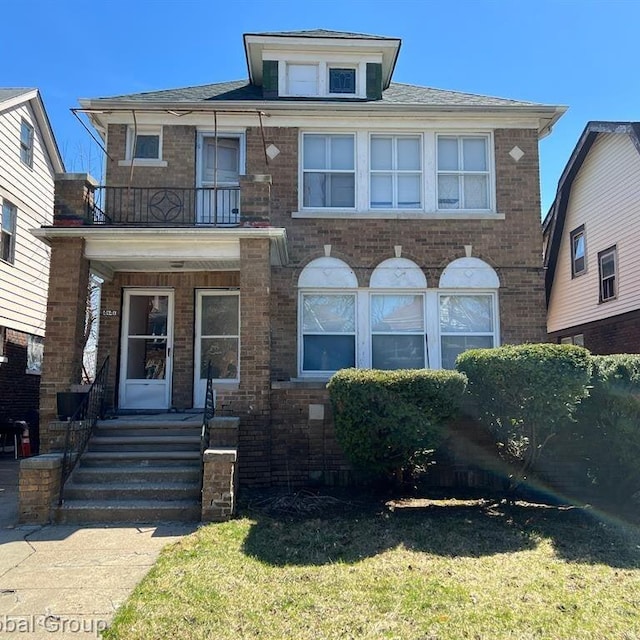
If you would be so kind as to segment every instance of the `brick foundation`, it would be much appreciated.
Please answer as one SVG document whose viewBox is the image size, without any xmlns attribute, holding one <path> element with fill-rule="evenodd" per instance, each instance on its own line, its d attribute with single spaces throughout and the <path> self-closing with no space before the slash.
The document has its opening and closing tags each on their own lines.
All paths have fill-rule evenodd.
<svg viewBox="0 0 640 640">
<path fill-rule="evenodd" d="M 202 513 L 201 518 L 203 522 L 215 522 L 228 520 L 235 514 L 237 489 L 237 450 L 230 447 L 225 448 L 207 449 L 204 453 L 203 485 L 202 494 Z"/>
<path fill-rule="evenodd" d="M 46 454 L 22 460 L 20 464 L 19 489 L 19 523 L 24 524 L 47 524 L 53 521 L 53 511 L 57 504 L 59 498 L 62 458 L 62 454 Z"/>
</svg>

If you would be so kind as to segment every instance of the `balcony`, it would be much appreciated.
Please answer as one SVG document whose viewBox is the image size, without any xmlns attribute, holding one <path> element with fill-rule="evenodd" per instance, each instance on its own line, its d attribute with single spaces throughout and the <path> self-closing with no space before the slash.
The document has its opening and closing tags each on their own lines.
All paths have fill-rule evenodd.
<svg viewBox="0 0 640 640">
<path fill-rule="evenodd" d="M 93 202 L 88 205 L 88 222 L 97 225 L 144 227 L 186 227 L 197 226 L 220 227 L 237 227 L 242 225 L 240 206 L 240 186 L 199 188 L 161 187 L 103 187 L 96 187 L 93 196 Z"/>
</svg>

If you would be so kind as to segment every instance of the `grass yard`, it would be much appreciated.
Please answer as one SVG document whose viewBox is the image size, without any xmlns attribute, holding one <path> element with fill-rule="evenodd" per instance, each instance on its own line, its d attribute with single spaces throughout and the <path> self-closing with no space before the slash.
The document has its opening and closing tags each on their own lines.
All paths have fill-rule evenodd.
<svg viewBox="0 0 640 640">
<path fill-rule="evenodd" d="M 208 525 L 164 551 L 158 562 L 117 615 L 106 637 L 110 639 L 179 639 L 236 640 L 249 637 L 267 640 L 373 639 L 428 640 L 468 639 L 640 639 L 640 533 L 636 527 L 623 527 L 576 510 L 521 503 L 511 506 L 489 501 L 419 500 L 381 504 L 325 504 L 319 497 L 320 515 L 275 518 L 256 511 L 230 522 Z"/>
</svg>

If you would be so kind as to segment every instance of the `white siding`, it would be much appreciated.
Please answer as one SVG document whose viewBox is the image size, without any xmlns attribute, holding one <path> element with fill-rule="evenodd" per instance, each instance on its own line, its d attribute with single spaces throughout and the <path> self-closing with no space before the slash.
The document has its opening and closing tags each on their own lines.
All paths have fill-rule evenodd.
<svg viewBox="0 0 640 640">
<path fill-rule="evenodd" d="M 29 234 L 29 229 L 52 224 L 54 193 L 54 172 L 37 122 L 29 103 L 24 103 L 14 108 L 0 112 L 0 201 L 6 199 L 17 207 L 17 221 L 14 265 L 0 261 L 0 325 L 39 335 L 44 335 L 49 266 L 49 248 Z M 34 127 L 33 167 L 22 164 L 20 157 L 20 133 L 22 118 Z"/>
<path fill-rule="evenodd" d="M 640 308 L 640 176 L 640 155 L 627 135 L 617 134 L 599 134 L 574 180 L 568 205 L 549 308 L 547 328 L 551 332 L 630 311 Z M 599 304 L 598 252 L 617 245 L 617 299 Z M 570 232 L 585 224 L 586 257 L 587 272 L 575 278 L 571 277 Z"/>
</svg>

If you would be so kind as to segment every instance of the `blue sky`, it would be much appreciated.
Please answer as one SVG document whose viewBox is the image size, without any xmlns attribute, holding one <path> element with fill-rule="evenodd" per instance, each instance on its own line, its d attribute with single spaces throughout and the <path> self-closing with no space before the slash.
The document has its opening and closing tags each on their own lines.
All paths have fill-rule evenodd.
<svg viewBox="0 0 640 640">
<path fill-rule="evenodd" d="M 97 97 L 247 78 L 242 33 L 249 32 L 326 28 L 400 37 L 403 41 L 394 81 L 565 106 L 570 108 L 548 137 L 540 142 L 543 216 L 552 202 L 560 174 L 587 120 L 640 120 L 640 83 L 638 79 L 640 4 L 637 0 L 474 0 L 107 0 L 33 0 L 26 5 L 12 0 L 0 0 L 3 23 L 21 26 L 3 30 L 0 57 L 0 87 L 39 87 L 68 170 L 100 173 L 99 150 L 70 112 L 80 97 Z"/>
</svg>

